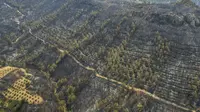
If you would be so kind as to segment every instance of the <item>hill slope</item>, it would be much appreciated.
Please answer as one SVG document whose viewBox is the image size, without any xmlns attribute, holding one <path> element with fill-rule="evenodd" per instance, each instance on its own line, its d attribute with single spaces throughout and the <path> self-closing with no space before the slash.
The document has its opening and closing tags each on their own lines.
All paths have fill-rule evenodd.
<svg viewBox="0 0 200 112">
<path fill-rule="evenodd" d="M 136 111 L 167 112 L 175 111 L 182 112 L 195 110 L 200 106 L 199 93 L 199 84 L 200 37 L 200 8 L 191 2 L 186 1 L 169 4 L 138 4 L 134 2 L 119 0 L 56 0 L 5 0 L 0 2 L 1 13 L 0 20 L 0 34 L 1 38 L 0 45 L 0 66 L 12 66 L 22 68 L 26 68 L 34 76 L 41 77 L 41 82 L 36 82 L 41 85 L 34 89 L 35 92 L 39 92 L 41 96 L 46 96 L 43 88 L 44 84 L 50 85 L 49 94 L 44 99 L 48 105 L 30 105 L 26 103 L 22 106 L 23 111 L 37 111 L 46 112 L 63 111 L 86 112 L 103 111 L 108 112 L 113 111 L 132 112 Z M 133 87 L 147 91 L 146 92 L 128 89 L 125 87 Z M 34 106 L 36 110 L 31 110 Z"/>
</svg>

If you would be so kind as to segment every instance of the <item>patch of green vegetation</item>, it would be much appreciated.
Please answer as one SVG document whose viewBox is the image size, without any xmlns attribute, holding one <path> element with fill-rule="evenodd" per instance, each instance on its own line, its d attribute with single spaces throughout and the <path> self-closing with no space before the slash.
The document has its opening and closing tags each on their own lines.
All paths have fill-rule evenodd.
<svg viewBox="0 0 200 112">
<path fill-rule="evenodd" d="M 59 104 L 58 108 L 59 112 L 67 112 L 66 104 L 65 100 L 59 100 L 58 103 Z"/>
<path fill-rule="evenodd" d="M 43 26 L 43 22 L 39 20 L 37 21 L 26 22 L 28 23 L 26 24 L 32 28 L 30 29 L 37 29 L 42 27 Z"/>
<path fill-rule="evenodd" d="M 128 21 L 128 17 L 126 16 L 124 16 L 121 20 L 119 24 L 119 25 L 126 21 L 127 19 Z"/>
<path fill-rule="evenodd" d="M 111 20 L 110 18 L 106 20 L 102 23 L 102 24 L 100 29 L 103 30 L 108 24 Z"/>
<path fill-rule="evenodd" d="M 168 55 L 170 51 L 169 46 L 169 42 L 167 42 L 165 38 L 161 37 L 160 33 L 158 31 L 156 34 L 155 43 L 154 41 L 155 45 L 155 60 L 159 61 L 160 62 L 164 62 L 166 60 L 167 56 Z"/>
<path fill-rule="evenodd" d="M 51 72 L 53 72 L 57 66 L 55 63 L 51 65 L 48 65 L 48 70 Z"/>
<path fill-rule="evenodd" d="M 55 84 L 54 94 L 56 97 L 57 101 L 59 105 L 57 109 L 62 112 L 65 112 L 72 111 L 72 109 L 71 105 L 76 99 L 76 94 L 75 96 L 76 91 L 75 87 L 71 85 L 66 86 L 67 80 L 68 79 L 64 78 L 59 80 L 58 80 L 56 84 L 55 82 L 56 86 Z M 62 88 L 62 91 L 57 91 L 58 88 Z M 67 99 L 68 100 L 63 100 L 63 99 Z"/>
<path fill-rule="evenodd" d="M 98 11 L 93 11 L 89 14 L 91 15 L 95 15 L 94 16 L 98 14 L 100 12 Z"/>
<path fill-rule="evenodd" d="M 200 75 L 198 74 L 196 74 L 192 79 L 190 82 L 190 85 L 189 85 L 192 90 L 191 94 L 189 95 L 191 96 L 190 105 L 191 107 L 196 108 L 196 101 L 197 103 L 200 97 L 199 95 L 200 93 L 200 82 L 199 77 Z"/>
<path fill-rule="evenodd" d="M 20 112 L 20 110 L 22 106 L 25 102 L 22 100 L 23 101 L 10 100 L 8 103 L 8 107 L 7 108 L 11 110 L 13 112 Z"/>
<path fill-rule="evenodd" d="M 74 87 L 70 85 L 70 86 L 67 87 L 66 94 L 68 97 L 67 104 L 70 104 L 75 101 L 76 97 L 75 92 L 75 87 Z"/>
<path fill-rule="evenodd" d="M 138 112 L 142 112 L 143 110 L 143 106 L 141 102 L 140 101 L 137 105 Z"/>
<path fill-rule="evenodd" d="M 107 55 L 105 57 L 106 67 L 105 65 L 105 70 L 108 77 L 113 78 L 116 80 L 121 81 L 125 83 L 127 83 L 143 89 L 148 89 L 153 88 L 156 84 L 157 79 L 159 74 L 153 69 L 153 62 L 151 58 L 152 57 L 139 57 L 136 59 L 131 59 L 128 54 L 129 54 L 127 50 L 126 49 L 127 41 L 124 40 L 119 46 L 109 48 L 107 51 Z"/>
<path fill-rule="evenodd" d="M 12 100 L 8 100 L 0 99 L 0 109 L 1 107 L 0 112 L 7 112 L 9 110 L 12 112 L 20 112 L 22 107 L 23 106 L 25 102 L 23 101 Z"/>
<path fill-rule="evenodd" d="M 35 21 L 31 21 L 27 22 L 27 26 L 28 26 L 33 30 L 43 28 L 53 21 L 57 18 L 57 13 L 60 11 L 55 11 L 45 16 L 41 19 Z"/>
<path fill-rule="evenodd" d="M 127 81 L 129 76 L 130 79 L 130 75 L 133 73 L 130 73 L 129 68 L 126 67 L 129 67 L 125 65 L 124 56 L 125 47 L 127 42 L 125 40 L 120 46 L 113 48 L 108 49 L 108 52 L 106 57 L 105 60 L 107 64 L 106 65 L 106 69 L 108 70 L 105 70 L 112 74 L 117 74 L 121 75 L 117 77 L 121 78 L 119 77 L 123 78 L 122 77 L 126 79 Z"/>
<path fill-rule="evenodd" d="M 48 15 L 43 18 L 43 22 L 49 22 L 54 20 L 55 18 L 56 20 L 57 14 L 58 13 L 52 13 Z"/>
</svg>

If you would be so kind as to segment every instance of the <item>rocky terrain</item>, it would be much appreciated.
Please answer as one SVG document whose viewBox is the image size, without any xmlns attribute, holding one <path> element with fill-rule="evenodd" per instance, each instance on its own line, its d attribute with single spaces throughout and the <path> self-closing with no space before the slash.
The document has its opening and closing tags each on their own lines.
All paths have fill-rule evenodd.
<svg viewBox="0 0 200 112">
<path fill-rule="evenodd" d="M 3 73 L 4 68 L 10 66 L 24 69 L 27 73 L 32 75 L 26 79 L 32 81 L 26 87 L 27 91 L 39 95 L 43 100 L 41 104 L 31 103 L 27 100 L 17 100 L 9 99 L 4 93 L 8 88 L 12 88 L 20 73 L 12 71 L 7 74 L 3 74 L 0 80 L 0 111 L 5 112 L 10 112 L 14 111 L 23 112 L 121 112 L 193 112 L 198 111 L 200 104 L 200 83 L 199 79 L 200 63 L 200 10 L 198 0 L 194 1 L 187 0 L 171 1 L 164 1 L 161 3 L 157 1 L 139 0 L 40 0 L 0 0 L 0 73 Z"/>
</svg>

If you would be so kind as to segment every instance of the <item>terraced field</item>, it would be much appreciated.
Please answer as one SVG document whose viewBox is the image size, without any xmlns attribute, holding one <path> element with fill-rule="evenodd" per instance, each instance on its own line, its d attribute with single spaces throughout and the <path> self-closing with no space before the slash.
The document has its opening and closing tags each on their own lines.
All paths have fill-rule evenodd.
<svg viewBox="0 0 200 112">
<path fill-rule="evenodd" d="M 16 76 L 20 78 L 16 80 L 11 86 L 12 87 L 7 88 L 7 90 L 2 92 L 2 95 L 8 99 L 10 100 L 14 100 L 21 101 L 23 100 L 29 103 L 30 104 L 41 104 L 43 102 L 43 98 L 42 97 L 38 95 L 34 95 L 30 94 L 30 92 L 26 89 L 26 85 L 30 84 L 31 82 L 31 81 L 25 78 L 26 76 L 27 74 L 25 70 L 23 69 L 18 68 L 14 67 L 10 67 L 9 66 L 5 67 L 2 67 L 0 70 L 1 76 L 2 76 L 1 78 L 5 77 L 8 74 L 14 71 L 15 69 L 18 72 L 22 72 L 22 74 L 14 74 L 15 75 L 22 75 L 24 74 L 25 76 L 23 77 L 24 76 Z"/>
<path fill-rule="evenodd" d="M 2 78 L 11 72 L 15 70 L 17 70 L 17 68 L 13 67 L 8 67 L 10 66 L 6 67 L 1 67 L 0 70 L 0 80 Z"/>
</svg>

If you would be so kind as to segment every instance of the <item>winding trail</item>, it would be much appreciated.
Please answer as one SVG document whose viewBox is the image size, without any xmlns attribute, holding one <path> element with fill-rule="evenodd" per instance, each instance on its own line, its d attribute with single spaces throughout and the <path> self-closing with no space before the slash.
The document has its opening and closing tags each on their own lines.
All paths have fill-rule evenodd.
<svg viewBox="0 0 200 112">
<path fill-rule="evenodd" d="M 118 81 L 114 79 L 108 78 L 102 75 L 101 75 L 98 73 L 97 72 L 94 68 L 87 66 L 84 65 L 79 61 L 72 55 L 69 52 L 69 51 L 58 48 L 57 49 L 61 52 L 65 52 L 66 54 L 67 55 L 71 57 L 77 64 L 87 70 L 92 71 L 94 72 L 96 77 L 109 81 L 116 84 L 120 85 L 125 88 L 129 90 L 134 91 L 138 93 L 143 93 L 143 94 L 152 98 L 159 101 L 169 105 L 171 105 L 177 108 L 181 109 L 185 111 L 192 112 L 196 112 L 196 110 L 193 110 L 182 106 L 177 104 L 164 99 L 157 96 L 156 95 L 149 92 L 143 89 L 138 88 L 134 87 L 132 87 L 122 82 Z M 38 37 L 33 34 L 30 28 L 29 27 L 29 32 L 32 36 L 41 41 L 45 44 L 49 44 L 51 43 L 47 42 L 44 40 Z"/>
<path fill-rule="evenodd" d="M 197 112 L 194 110 L 192 110 L 188 108 L 181 106 L 177 104 L 164 99 L 157 96 L 156 95 L 149 92 L 143 89 L 138 88 L 130 86 L 122 82 L 118 81 L 114 79 L 108 78 L 104 76 L 99 74 L 100 73 L 97 73 L 95 69 L 87 66 L 85 66 L 80 62 L 73 56 L 67 51 L 65 52 L 68 52 L 68 55 L 80 66 L 87 70 L 95 72 L 95 76 L 102 79 L 109 81 L 116 84 L 120 85 L 125 88 L 129 90 L 134 91 L 138 93 L 143 93 L 143 94 L 148 96 L 152 98 L 162 102 L 166 104 L 171 105 L 180 109 L 191 112 Z M 65 51 L 63 50 L 59 49 L 59 51 Z"/>
<path fill-rule="evenodd" d="M 125 88 L 129 90 L 134 91 L 138 93 L 143 93 L 143 94 L 148 96 L 154 99 L 162 102 L 166 104 L 171 105 L 177 108 L 187 111 L 192 112 L 197 112 L 194 110 L 192 110 L 188 108 L 181 106 L 177 104 L 164 99 L 157 96 L 156 95 L 149 92 L 143 89 L 138 88 L 130 86 L 122 82 L 118 81 L 114 79 L 108 78 L 104 76 L 99 74 L 100 73 L 97 73 L 95 69 L 87 66 L 85 66 L 80 62 L 73 56 L 67 51 L 59 49 L 59 51 L 60 51 L 64 52 L 63 51 L 67 52 L 68 55 L 80 66 L 87 70 L 95 72 L 95 76 L 102 79 L 109 81 L 116 84 L 120 85 Z"/>
<path fill-rule="evenodd" d="M 82 67 L 86 69 L 87 70 L 95 72 L 95 76 L 97 77 L 111 82 L 122 86 L 123 87 L 129 90 L 134 91 L 138 93 L 143 93 L 143 94 L 148 96 L 152 98 L 160 101 L 166 104 L 171 105 L 178 108 L 183 110 L 193 112 L 197 112 L 194 110 L 192 110 L 188 108 L 184 107 L 172 102 L 166 100 L 157 96 L 156 95 L 149 92 L 143 89 L 138 88 L 130 86 L 122 82 L 109 78 L 106 77 L 97 73 L 95 69 L 87 66 L 87 67 L 85 66 L 81 63 L 75 58 L 71 55 L 69 54 L 68 54 L 74 61 Z"/>
<path fill-rule="evenodd" d="M 94 72 L 96 77 L 109 81 L 116 84 L 120 85 L 125 88 L 129 90 L 134 91 L 138 93 L 138 92 L 148 96 L 154 99 L 162 102 L 166 104 L 171 105 L 178 108 L 183 110 L 193 112 L 197 112 L 194 110 L 192 110 L 188 108 L 184 107 L 172 102 L 166 100 L 157 96 L 156 95 L 149 92 L 143 89 L 138 88 L 130 86 L 122 82 L 118 81 L 114 79 L 108 78 L 104 76 L 99 74 L 95 69 L 88 66 L 83 65 L 82 63 L 78 61 L 75 57 L 68 52 L 69 51 L 63 50 L 58 48 L 59 51 L 62 52 L 66 52 L 66 54 L 70 56 L 77 64 L 87 70 L 92 71 Z M 0 78 L 5 76 L 7 74 L 11 72 L 17 68 L 12 68 L 8 67 L 6 68 L 0 68 L 0 72 L 1 70 L 3 71 L 1 72 L 0 73 Z M 32 29 L 30 28 L 28 28 L 28 33 L 32 35 L 36 40 L 38 40 L 42 41 L 43 44 L 48 44 L 52 45 L 48 42 L 47 42 L 43 39 L 37 36 L 36 36 L 32 33 Z M 22 15 L 18 18 L 21 19 L 25 16 L 25 15 L 18 10 L 15 10 L 20 14 Z M 12 9 L 14 9 L 11 6 L 5 3 L 3 4 Z M 13 43 L 17 43 L 23 36 L 19 38 Z M 20 23 L 21 22 L 17 23 L 20 24 Z M 4 69 L 6 70 L 3 70 Z"/>
<path fill-rule="evenodd" d="M 102 79 L 108 80 L 109 81 L 120 85 L 128 89 L 129 90 L 135 91 L 136 92 L 143 93 L 143 94 L 148 96 L 152 98 L 160 101 L 166 104 L 171 105 L 175 107 L 179 108 L 186 111 L 197 112 L 195 110 L 191 110 L 185 107 L 183 107 L 179 105 L 175 104 L 177 103 L 173 103 L 169 101 L 168 101 L 157 96 L 156 95 L 146 91 L 146 90 L 141 89 L 133 87 L 130 86 L 125 84 L 125 83 L 112 79 L 110 79 L 106 77 L 99 74 L 96 74 L 96 76 Z"/>
</svg>

